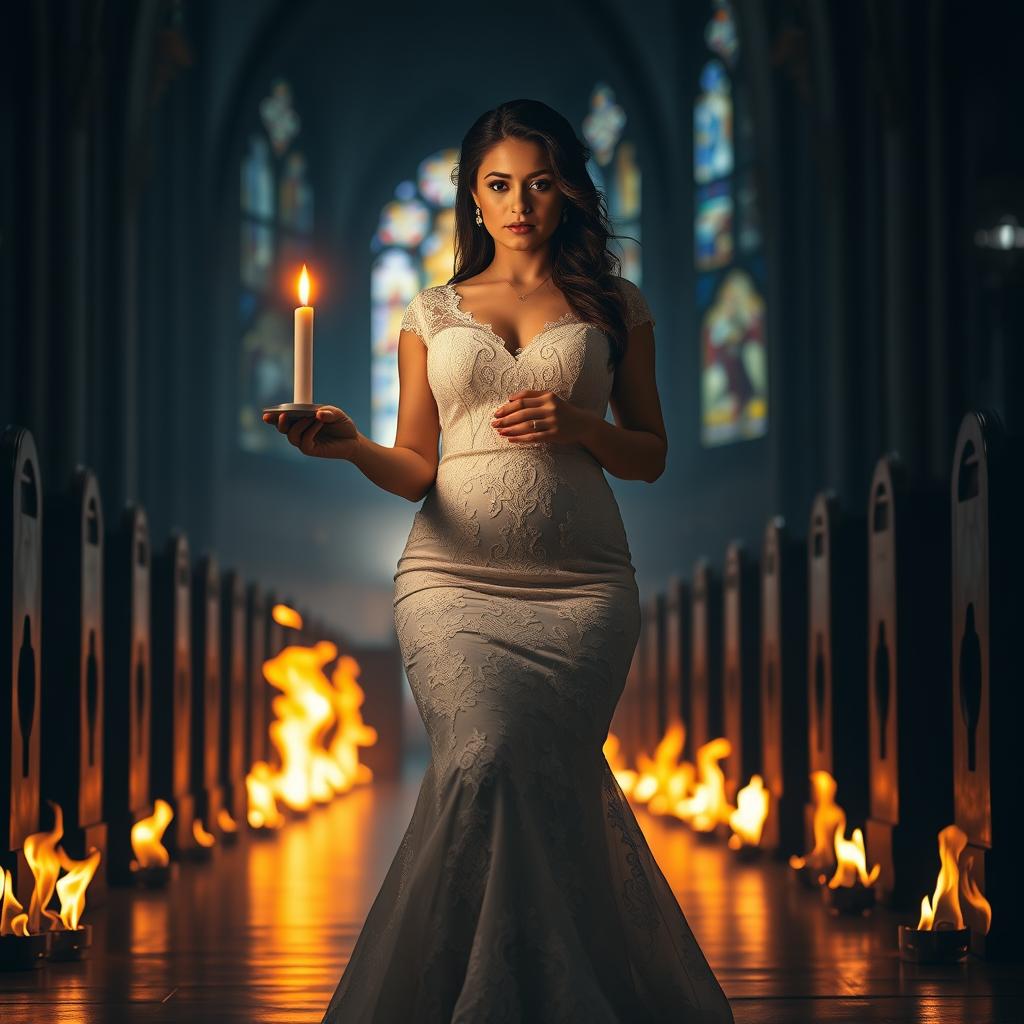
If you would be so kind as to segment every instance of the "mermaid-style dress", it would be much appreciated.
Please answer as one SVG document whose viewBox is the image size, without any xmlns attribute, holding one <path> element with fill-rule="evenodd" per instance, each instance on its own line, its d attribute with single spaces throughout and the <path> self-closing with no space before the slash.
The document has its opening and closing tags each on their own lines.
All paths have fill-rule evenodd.
<svg viewBox="0 0 1024 1024">
<path fill-rule="evenodd" d="M 443 445 L 436 481 L 417 513 L 395 575 L 395 623 L 408 678 L 432 748 L 412 817 L 322 1021 L 326 1024 L 642 1024 L 719 1024 L 733 1021 L 731 1010 L 603 755 L 602 747 L 638 640 L 640 613 L 635 574 L 619 510 L 601 465 L 582 445 L 509 441 L 490 427 L 493 411 L 518 389 L 547 389 L 604 417 L 612 385 L 607 336 L 570 313 L 549 324 L 515 355 L 489 327 L 462 309 L 454 287 L 445 285 L 423 289 L 407 307 L 400 326 L 417 333 L 428 348 L 428 378 L 440 415 Z M 619 277 L 631 326 L 653 318 L 638 287 Z"/>
</svg>

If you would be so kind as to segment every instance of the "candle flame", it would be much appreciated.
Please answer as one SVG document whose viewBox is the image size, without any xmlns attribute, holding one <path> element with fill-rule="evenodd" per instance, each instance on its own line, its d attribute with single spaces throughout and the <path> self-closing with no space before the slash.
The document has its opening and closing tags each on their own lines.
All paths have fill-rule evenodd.
<svg viewBox="0 0 1024 1024">
<path fill-rule="evenodd" d="M 310 281 L 307 267 L 304 263 L 298 279 L 298 292 L 300 300 L 302 306 L 308 306 L 310 294 Z"/>
<path fill-rule="evenodd" d="M 272 609 L 272 617 L 275 622 L 288 628 L 299 629 L 303 629 L 303 621 L 301 615 L 294 609 L 284 604 L 275 604 Z"/>
</svg>

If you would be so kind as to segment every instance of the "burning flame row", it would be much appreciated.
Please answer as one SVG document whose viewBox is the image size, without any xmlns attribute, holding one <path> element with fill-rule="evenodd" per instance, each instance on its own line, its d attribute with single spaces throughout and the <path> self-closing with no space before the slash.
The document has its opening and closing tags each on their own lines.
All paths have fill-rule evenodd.
<svg viewBox="0 0 1024 1024">
<path fill-rule="evenodd" d="M 272 701 L 273 718 L 268 733 L 279 758 L 280 768 L 262 760 L 255 762 L 246 778 L 248 823 L 253 830 L 282 828 L 286 820 L 279 805 L 300 813 L 316 803 L 326 803 L 355 786 L 373 781 L 372 770 L 359 760 L 359 748 L 376 744 L 377 731 L 362 721 L 363 689 L 358 685 L 359 664 L 349 655 L 338 656 L 337 645 L 323 640 L 311 646 L 289 645 L 262 665 L 266 682 L 281 691 Z M 54 829 L 29 835 L 23 845 L 25 858 L 36 880 L 28 913 L 15 896 L 10 870 L 6 870 L 0 890 L 0 935 L 29 935 L 47 917 L 52 930 L 76 930 L 85 905 L 85 891 L 98 866 L 102 854 L 94 847 L 82 861 L 73 860 L 58 843 L 63 836 L 63 816 L 61 806 L 48 800 L 54 812 Z M 136 822 L 131 831 L 134 870 L 167 867 L 171 855 L 161 840 L 175 813 L 169 803 L 158 797 L 152 814 Z M 272 615 L 283 626 L 300 630 L 303 624 L 298 612 L 285 605 L 276 605 Z M 217 839 L 197 817 L 191 827 L 198 846 L 212 846 Z M 236 831 L 237 825 L 225 809 L 217 822 L 224 831 Z M 56 890 L 60 903 L 60 913 L 47 909 Z M 337 659 L 330 678 L 322 670 Z"/>
<path fill-rule="evenodd" d="M 636 771 L 625 766 L 617 737 L 610 732 L 602 749 L 621 788 L 632 801 L 645 806 L 652 814 L 673 816 L 689 824 L 695 831 L 709 833 L 729 827 L 729 848 L 758 847 L 769 810 L 770 793 L 757 773 L 736 794 L 735 807 L 726 798 L 725 776 L 719 763 L 731 753 L 731 742 L 723 736 L 711 740 L 696 751 L 696 765 L 681 759 L 686 735 L 684 723 L 677 722 L 670 726 L 650 757 L 640 752 Z M 827 771 L 815 771 L 810 774 L 814 807 L 813 828 L 814 848 L 804 856 L 789 857 L 792 869 L 813 871 L 819 883 L 832 889 L 875 885 L 881 868 L 877 864 L 869 870 L 862 829 L 856 828 L 846 837 L 846 813 L 836 801 L 837 782 Z M 923 896 L 918 930 L 965 927 L 961 896 L 976 929 L 986 934 L 991 924 L 992 909 L 972 877 L 973 856 L 967 855 L 962 871 L 958 860 L 968 842 L 965 833 L 955 825 L 949 825 L 938 834 L 941 867 L 933 896 Z"/>
</svg>

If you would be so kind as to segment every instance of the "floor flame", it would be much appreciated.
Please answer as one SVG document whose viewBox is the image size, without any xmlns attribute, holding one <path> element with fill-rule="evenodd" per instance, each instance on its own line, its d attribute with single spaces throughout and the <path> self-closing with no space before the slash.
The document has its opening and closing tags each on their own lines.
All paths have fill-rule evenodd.
<svg viewBox="0 0 1024 1024">
<path fill-rule="evenodd" d="M 12 876 L 10 869 L 5 869 L 3 883 L 0 889 L 2 896 L 2 904 L 0 904 L 0 935 L 14 935 L 25 936 L 29 935 L 28 924 L 28 915 L 23 909 L 14 892 Z"/>
<path fill-rule="evenodd" d="M 373 771 L 359 759 L 359 748 L 374 745 L 378 739 L 377 730 L 363 721 L 361 708 L 366 696 L 357 680 L 360 670 L 358 661 L 349 655 L 338 656 L 337 644 L 322 640 L 310 646 L 290 644 L 262 665 L 265 680 L 281 692 L 271 702 L 273 718 L 267 729 L 281 769 L 264 760 L 255 763 L 247 776 L 247 820 L 252 828 L 280 828 L 284 821 L 278 803 L 296 811 L 305 811 L 315 803 L 325 803 L 356 785 L 372 781 Z M 285 605 L 274 606 L 275 621 L 301 627 L 301 617 Z M 334 669 L 329 679 L 324 667 L 337 659 Z"/>
<path fill-rule="evenodd" d="M 862 830 L 855 827 L 850 840 L 843 835 L 845 827 L 836 829 L 834 836 L 834 844 L 836 859 L 836 869 L 832 877 L 828 882 L 828 887 L 832 889 L 840 887 L 850 888 L 859 883 L 867 888 L 875 883 L 880 873 L 880 865 L 876 864 L 869 872 L 866 865 L 866 853 Z"/>
<path fill-rule="evenodd" d="M 826 871 L 831 871 L 836 862 L 834 838 L 838 829 L 841 835 L 845 832 L 846 816 L 844 809 L 835 801 L 837 786 L 836 780 L 826 770 L 816 770 L 810 774 L 814 807 L 813 820 L 813 830 L 814 844 L 812 850 L 803 856 L 794 855 L 789 858 L 789 865 L 796 870 L 807 868 L 817 872 L 820 881 L 824 884 Z"/>
<path fill-rule="evenodd" d="M 35 881 L 28 917 L 28 921 L 41 923 L 44 916 L 50 920 L 50 930 L 76 930 L 84 908 L 86 889 L 94 876 L 102 855 L 98 848 L 92 847 L 83 860 L 72 859 L 58 842 L 63 836 L 63 812 L 61 806 L 52 800 L 47 800 L 54 813 L 54 826 L 51 830 L 34 833 L 26 837 L 23 844 L 23 852 Z M 55 912 L 48 906 L 56 890 L 60 906 L 59 912 Z M 59 877 L 62 868 L 66 873 L 63 877 Z"/>
<path fill-rule="evenodd" d="M 954 823 L 938 832 L 940 865 L 935 888 L 930 901 L 927 895 L 922 898 L 920 919 L 917 926 L 917 930 L 963 929 L 965 925 L 960 899 L 961 892 L 968 905 L 977 916 L 977 929 L 986 934 L 991 926 L 991 906 L 971 875 L 974 862 L 973 854 L 967 854 L 962 873 L 958 864 L 968 842 L 967 835 Z"/>
<path fill-rule="evenodd" d="M 729 824 L 733 832 L 729 839 L 728 844 L 731 849 L 737 850 L 744 846 L 756 846 L 760 844 L 763 826 L 769 812 L 769 791 L 765 788 L 762 775 L 754 774 L 747 786 L 740 789 L 737 794 L 737 808 L 729 817 Z"/>
<path fill-rule="evenodd" d="M 638 774 L 631 795 L 637 802 L 646 804 L 651 812 L 657 814 L 671 813 L 671 809 L 692 790 L 696 771 L 691 763 L 679 760 L 685 744 L 686 732 L 684 723 L 678 720 L 669 726 L 665 734 L 656 746 L 653 759 L 642 753 L 637 756 Z"/>
<path fill-rule="evenodd" d="M 152 814 L 141 819 L 132 826 L 130 840 L 135 857 L 130 863 L 131 871 L 137 871 L 144 868 L 165 867 L 170 863 L 170 853 L 161 841 L 164 833 L 175 814 L 169 803 L 161 798 L 157 798 L 154 803 L 154 809 Z"/>
<path fill-rule="evenodd" d="M 721 823 L 728 823 L 736 808 L 729 804 L 725 795 L 725 777 L 718 763 L 731 753 L 731 742 L 725 737 L 717 737 L 699 748 L 696 755 L 697 767 L 697 781 L 693 794 L 678 800 L 673 809 L 674 814 L 691 825 L 696 831 L 711 832 Z"/>
</svg>

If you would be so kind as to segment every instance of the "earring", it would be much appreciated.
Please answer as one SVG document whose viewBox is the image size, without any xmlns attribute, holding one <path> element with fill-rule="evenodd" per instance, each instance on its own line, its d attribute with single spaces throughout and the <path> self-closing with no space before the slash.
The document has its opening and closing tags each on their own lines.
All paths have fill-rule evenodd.
<svg viewBox="0 0 1024 1024">
<path fill-rule="evenodd" d="M 562 218 L 561 216 L 562 223 L 566 223 L 568 220 L 568 209 L 563 208 Z"/>
<path fill-rule="evenodd" d="M 476 214 L 475 219 L 478 226 L 482 225 L 483 221 L 481 215 L 481 211 L 478 205 L 476 208 Z"/>
</svg>

